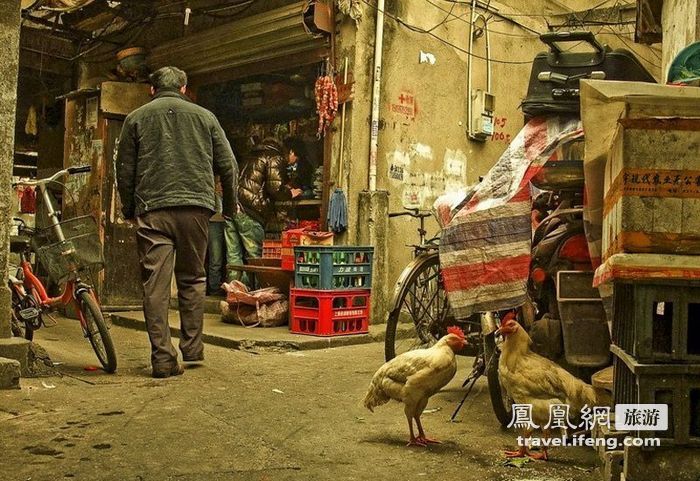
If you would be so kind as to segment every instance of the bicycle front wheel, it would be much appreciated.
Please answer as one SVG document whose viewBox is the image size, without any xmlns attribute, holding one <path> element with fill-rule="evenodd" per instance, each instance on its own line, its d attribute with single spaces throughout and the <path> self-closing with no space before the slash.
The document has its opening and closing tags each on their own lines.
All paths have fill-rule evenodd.
<svg viewBox="0 0 700 481">
<path fill-rule="evenodd" d="M 439 253 L 435 252 L 420 258 L 410 267 L 411 271 L 405 277 L 405 281 L 397 298 L 387 321 L 385 344 L 385 356 L 386 362 L 405 352 L 416 349 L 427 348 L 431 346 L 446 333 L 447 320 L 450 314 L 449 306 L 440 275 Z"/>
<path fill-rule="evenodd" d="M 117 366 L 117 359 L 113 343 L 107 326 L 102 313 L 92 293 L 88 291 L 82 291 L 78 297 L 78 306 L 84 320 L 84 327 L 87 336 L 97 356 L 105 371 L 109 373 L 115 373 Z"/>
</svg>

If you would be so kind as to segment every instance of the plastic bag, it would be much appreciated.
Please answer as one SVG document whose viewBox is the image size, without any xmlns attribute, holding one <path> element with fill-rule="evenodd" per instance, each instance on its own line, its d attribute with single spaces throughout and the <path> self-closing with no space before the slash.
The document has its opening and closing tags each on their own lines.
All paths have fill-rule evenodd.
<svg viewBox="0 0 700 481">
<path fill-rule="evenodd" d="M 280 293 L 278 288 L 272 287 L 251 291 L 242 283 L 236 280 L 230 283 L 225 283 L 221 286 L 227 293 L 227 300 L 220 303 L 220 307 L 223 322 L 240 324 L 246 327 L 277 327 L 287 324 L 289 305 L 284 295 Z"/>
</svg>

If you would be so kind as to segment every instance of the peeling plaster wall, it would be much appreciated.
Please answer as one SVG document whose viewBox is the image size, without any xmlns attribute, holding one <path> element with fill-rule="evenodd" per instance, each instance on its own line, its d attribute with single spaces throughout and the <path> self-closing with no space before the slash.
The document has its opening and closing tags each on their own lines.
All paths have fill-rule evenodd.
<svg viewBox="0 0 700 481">
<path fill-rule="evenodd" d="M 6 287 L 8 276 L 9 234 L 12 213 L 10 208 L 13 191 L 10 186 L 14 153 L 15 117 L 17 98 L 17 84 L 19 53 L 19 46 L 20 4 L 19 0 L 0 0 L 0 35 L 0 64 L 2 68 L 0 72 L 0 276 L 2 280 L 0 287 L 0 338 L 10 337 L 10 293 Z"/>
<path fill-rule="evenodd" d="M 381 97 L 377 188 L 389 191 L 389 212 L 401 211 L 403 207 L 429 209 L 436 197 L 443 193 L 463 189 L 488 171 L 523 126 L 523 116 L 519 106 L 526 93 L 531 69 L 530 63 L 520 65 L 492 63 L 492 93 L 496 95 L 495 135 L 484 142 L 470 141 L 466 133 L 467 109 L 467 55 L 462 51 L 468 48 L 469 8 L 455 3 L 453 13 L 464 20 L 453 19 L 434 29 L 433 33 L 460 48 L 455 48 L 427 35 L 412 31 L 389 17 L 385 21 L 384 60 Z M 351 161 L 351 178 L 349 191 L 350 229 L 346 239 L 353 243 L 358 224 L 358 193 L 368 186 L 369 130 L 376 9 L 365 6 L 363 19 L 357 27 L 349 20 L 341 21 L 337 59 L 340 66 L 345 55 L 350 56 L 350 68 L 355 76 L 355 99 L 349 109 L 346 127 L 345 157 Z M 499 60 L 530 61 L 545 48 L 536 35 L 508 20 L 491 23 L 491 58 Z M 411 258 L 412 251 L 404 245 L 418 242 L 417 221 L 406 217 L 389 219 L 389 286 L 393 286 L 401 271 Z M 447 13 L 431 6 L 429 2 L 409 2 L 387 1 L 387 13 L 423 29 L 431 29 L 445 20 Z M 561 10 L 546 0 L 513 0 L 506 8 L 511 12 L 524 12 Z M 474 58 L 473 71 L 473 88 L 486 89 L 486 61 Z M 615 48 L 626 47 L 616 35 L 600 33 L 599 40 Z M 543 18 L 527 18 L 527 26 L 541 32 L 548 30 Z M 474 54 L 485 57 L 485 40 L 482 36 L 474 42 Z M 428 224 L 429 237 L 439 232 L 437 225 L 431 218 Z M 432 55 L 435 62 L 418 63 L 422 52 Z M 337 164 L 339 138 L 338 134 L 334 141 L 334 160 Z M 660 69 L 643 62 L 653 75 L 659 77 Z M 635 46 L 649 59 L 655 58 L 645 47 Z M 450 6 L 444 2 L 435 3 L 449 10 Z"/>
</svg>

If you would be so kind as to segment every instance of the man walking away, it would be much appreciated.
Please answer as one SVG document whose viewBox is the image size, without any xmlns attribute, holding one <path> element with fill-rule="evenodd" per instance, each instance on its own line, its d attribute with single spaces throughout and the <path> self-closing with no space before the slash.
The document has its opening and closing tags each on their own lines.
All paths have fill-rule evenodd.
<svg viewBox="0 0 700 481">
<path fill-rule="evenodd" d="M 180 348 L 184 361 L 200 361 L 204 359 L 202 338 L 203 304 L 206 286 L 205 260 L 208 236 L 208 221 L 216 209 L 214 175 L 220 176 L 223 192 L 223 215 L 231 219 L 236 212 L 237 167 L 231 148 L 219 123 L 211 112 L 193 103 L 185 96 L 187 77 L 183 71 L 174 67 L 163 67 L 152 74 L 150 78 L 153 100 L 126 116 L 119 141 L 116 166 L 118 185 L 125 219 L 135 220 L 144 294 L 144 312 L 151 345 L 151 360 L 154 377 L 161 378 L 182 374 L 184 369 L 178 362 L 178 355 L 171 342 L 168 318 L 171 279 L 174 271 L 177 286 L 181 326 Z"/>
</svg>

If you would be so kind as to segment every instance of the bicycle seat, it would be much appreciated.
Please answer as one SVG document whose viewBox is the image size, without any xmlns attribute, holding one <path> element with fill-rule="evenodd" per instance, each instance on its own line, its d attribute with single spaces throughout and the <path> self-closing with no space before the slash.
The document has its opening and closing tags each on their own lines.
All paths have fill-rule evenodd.
<svg viewBox="0 0 700 481">
<path fill-rule="evenodd" d="M 27 249 L 30 245 L 30 238 L 26 236 L 19 235 L 17 236 L 10 236 L 10 252 L 16 253 L 20 253 Z"/>
</svg>

